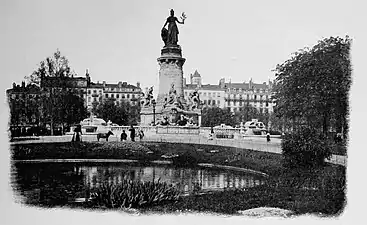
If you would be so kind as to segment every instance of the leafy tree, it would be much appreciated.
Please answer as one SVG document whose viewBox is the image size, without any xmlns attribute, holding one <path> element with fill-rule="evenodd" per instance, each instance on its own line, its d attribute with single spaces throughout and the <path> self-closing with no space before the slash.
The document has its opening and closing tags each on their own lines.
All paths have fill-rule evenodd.
<svg viewBox="0 0 367 225">
<path fill-rule="evenodd" d="M 71 68 L 70 68 L 68 59 L 64 56 L 62 56 L 60 51 L 57 48 L 57 50 L 53 55 L 52 57 L 47 57 L 46 60 L 41 61 L 38 68 L 34 71 L 30 75 L 25 77 L 29 84 L 35 84 L 39 86 L 40 85 L 41 77 L 46 76 L 55 77 L 59 77 L 63 76 L 70 77 L 71 75 L 75 75 L 75 72 L 71 71 Z"/>
<path fill-rule="evenodd" d="M 211 107 L 209 108 L 204 108 L 202 112 L 202 126 L 207 127 L 213 127 L 218 125 L 223 124 L 234 126 L 235 124 L 234 115 L 230 112 L 229 108 L 222 109 L 217 107 Z"/>
<path fill-rule="evenodd" d="M 84 104 L 83 98 L 79 96 L 76 92 L 71 90 L 67 91 L 60 89 L 51 89 L 42 99 L 42 108 L 44 123 L 49 123 L 51 127 L 51 136 L 53 133 L 53 128 L 55 124 L 59 124 L 63 127 L 77 123 L 88 116 L 88 112 Z"/>
<path fill-rule="evenodd" d="M 111 119 L 111 122 L 116 123 L 120 125 L 136 125 L 138 122 L 140 118 L 140 107 L 138 106 L 132 105 L 127 101 L 123 101 L 118 105 L 115 104 L 115 100 L 111 98 L 109 98 L 104 100 L 101 104 L 95 103 L 94 102 L 92 111 L 96 116 L 103 119 L 107 121 Z"/>
<path fill-rule="evenodd" d="M 50 124 L 51 130 L 51 135 L 53 135 L 54 125 L 58 124 L 62 126 L 75 123 L 86 117 L 88 113 L 84 105 L 83 98 L 75 91 L 67 90 L 73 87 L 68 87 L 61 82 L 61 86 L 55 87 L 51 86 L 44 87 L 45 95 L 39 101 L 41 108 L 43 123 Z M 69 62 L 65 56 L 62 56 L 58 49 L 51 57 L 47 57 L 44 61 L 41 61 L 38 68 L 30 75 L 25 77 L 29 84 L 41 85 L 41 78 L 48 76 L 49 77 L 57 77 L 61 79 L 74 75 L 75 73 L 70 70 Z"/>
<path fill-rule="evenodd" d="M 305 126 L 301 126 L 300 128 L 291 134 L 285 136 L 285 137 L 282 141 L 282 153 L 284 157 L 285 166 L 290 168 L 301 167 L 315 167 L 324 165 L 325 159 L 330 157 L 332 155 L 331 150 L 332 145 L 328 139 L 317 129 L 312 128 Z"/>
<path fill-rule="evenodd" d="M 348 96 L 351 83 L 351 69 L 349 52 L 350 48 L 351 40 L 348 36 L 344 39 L 339 37 L 332 37 L 321 40 L 312 49 L 306 48 L 294 53 L 290 59 L 281 64 L 276 66 L 276 84 L 274 89 L 275 93 L 274 97 L 277 103 L 276 110 L 278 116 L 282 116 L 286 119 L 290 119 L 294 128 L 300 125 L 304 125 L 322 130 L 325 135 L 330 127 L 335 127 L 337 132 L 341 132 L 343 129 L 345 134 L 348 129 L 347 119 L 348 113 Z"/>
</svg>

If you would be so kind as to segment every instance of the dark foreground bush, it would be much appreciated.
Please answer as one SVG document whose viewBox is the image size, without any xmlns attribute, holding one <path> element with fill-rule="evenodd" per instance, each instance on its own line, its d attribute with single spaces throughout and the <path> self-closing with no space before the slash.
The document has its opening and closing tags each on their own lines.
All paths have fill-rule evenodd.
<svg viewBox="0 0 367 225">
<path fill-rule="evenodd" d="M 119 185 L 104 183 L 99 187 L 91 190 L 91 199 L 89 203 L 92 207 L 119 208 L 140 208 L 159 204 L 160 203 L 168 201 L 173 201 L 178 200 L 179 196 L 179 192 L 171 185 L 165 183 L 157 182 L 144 182 L 128 180 L 123 180 Z"/>
<path fill-rule="evenodd" d="M 297 167 L 313 167 L 325 165 L 324 164 L 325 159 L 331 157 L 331 147 L 332 145 L 330 141 L 316 130 L 309 128 L 304 127 L 299 130 L 291 134 L 287 135 L 283 138 L 281 147 L 285 162 L 285 166 L 290 168 Z"/>
</svg>

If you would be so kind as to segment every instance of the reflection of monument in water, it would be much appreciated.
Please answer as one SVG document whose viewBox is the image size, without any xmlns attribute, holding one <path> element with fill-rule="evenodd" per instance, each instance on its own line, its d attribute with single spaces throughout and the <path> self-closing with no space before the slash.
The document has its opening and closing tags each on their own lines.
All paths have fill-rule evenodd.
<svg viewBox="0 0 367 225">
<path fill-rule="evenodd" d="M 160 66 L 159 75 L 159 90 L 156 103 L 153 99 L 153 90 L 152 86 L 146 93 L 144 102 L 142 103 L 141 116 L 141 125 L 150 125 L 153 123 L 158 123 L 162 125 L 176 124 L 183 125 L 188 123 L 195 124 L 200 126 L 201 120 L 201 114 L 199 109 L 200 101 L 198 94 L 190 96 L 190 102 L 187 104 L 184 98 L 183 83 L 183 66 L 185 62 L 185 58 L 182 57 L 182 52 L 181 47 L 177 44 L 179 31 L 178 30 L 176 22 L 182 24 L 183 24 L 186 18 L 184 12 L 181 17 L 182 22 L 177 19 L 174 15 L 174 11 L 171 9 L 171 16 L 167 18 L 166 22 L 162 28 L 161 35 L 165 45 L 161 51 L 161 56 L 157 59 Z"/>
</svg>

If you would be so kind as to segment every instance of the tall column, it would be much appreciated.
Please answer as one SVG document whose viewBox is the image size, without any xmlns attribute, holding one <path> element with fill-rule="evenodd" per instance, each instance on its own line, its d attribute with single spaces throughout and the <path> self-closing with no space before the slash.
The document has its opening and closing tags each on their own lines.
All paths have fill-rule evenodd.
<svg viewBox="0 0 367 225">
<path fill-rule="evenodd" d="M 157 100 L 157 104 L 162 105 L 164 102 L 165 97 L 167 97 L 171 88 L 172 84 L 174 84 L 174 87 L 181 102 L 184 102 L 183 80 L 183 66 L 186 60 L 182 56 L 181 50 L 180 46 L 176 45 L 177 46 L 172 46 L 164 47 L 161 51 L 161 57 L 157 59 L 160 66 L 159 75 L 159 91 Z"/>
</svg>

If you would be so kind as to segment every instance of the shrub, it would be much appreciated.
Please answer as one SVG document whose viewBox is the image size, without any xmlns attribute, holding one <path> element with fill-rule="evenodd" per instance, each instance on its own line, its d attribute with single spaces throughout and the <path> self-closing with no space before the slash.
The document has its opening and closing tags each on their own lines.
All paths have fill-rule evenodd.
<svg viewBox="0 0 367 225">
<path fill-rule="evenodd" d="M 93 206 L 103 207 L 108 208 L 140 208 L 155 205 L 160 203 L 164 201 L 173 201 L 178 199 L 179 195 L 178 190 L 171 185 L 165 183 L 157 182 L 146 182 L 127 180 L 123 180 L 119 185 L 104 183 L 99 186 L 99 187 L 92 189 L 90 193 L 91 199 L 89 203 Z"/>
<path fill-rule="evenodd" d="M 304 127 L 299 130 L 291 134 L 285 135 L 282 141 L 281 145 L 286 167 L 294 168 L 295 167 L 313 167 L 322 166 L 326 158 L 330 158 L 331 154 L 331 142 L 325 137 L 317 131 L 308 127 Z"/>
</svg>

